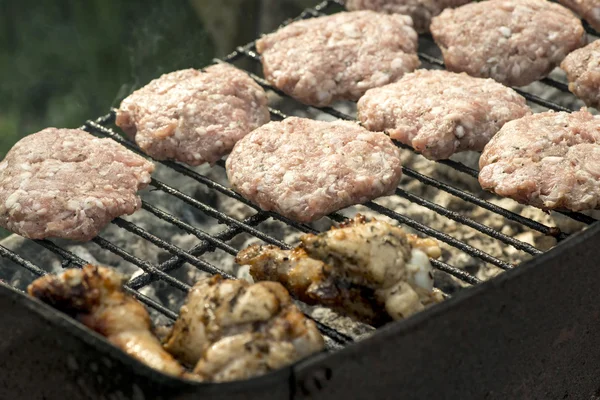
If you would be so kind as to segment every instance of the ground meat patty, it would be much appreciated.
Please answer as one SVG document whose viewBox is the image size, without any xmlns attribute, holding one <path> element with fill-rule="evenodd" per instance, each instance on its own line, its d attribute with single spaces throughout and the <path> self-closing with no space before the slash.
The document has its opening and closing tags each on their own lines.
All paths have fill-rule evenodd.
<svg viewBox="0 0 600 400">
<path fill-rule="evenodd" d="M 507 122 L 531 113 L 524 98 L 512 90 L 490 79 L 474 78 L 463 73 L 459 74 L 440 70 L 419 70 L 404 76 L 400 81 L 382 87 L 369 90 L 358 102 L 358 116 L 364 127 L 372 131 L 385 131 L 394 139 L 411 146 L 429 159 L 447 159 L 454 153 L 467 150 L 481 151 L 490 139 Z"/>
<path fill-rule="evenodd" d="M 486 147 L 480 159 L 480 170 L 479 181 L 483 188 L 526 204 L 530 204 L 545 209 L 566 209 L 577 211 L 600 208 L 600 117 L 595 117 L 584 109 L 571 114 L 563 112 L 556 113 L 551 111 L 530 116 L 507 123 Z"/>
<path fill-rule="evenodd" d="M 432 17 L 440 14 L 443 9 L 451 7 L 457 7 L 468 3 L 472 0 L 346 0 L 345 4 L 348 10 L 370 10 L 392 14 L 395 13 L 411 16 L 416 31 L 420 33 L 428 32 Z"/>
<path fill-rule="evenodd" d="M 573 52 L 566 57 L 561 64 L 561 68 L 567 73 L 567 77 L 569 81 L 569 90 L 584 101 L 589 106 L 600 108 L 600 41 L 595 41 L 590 44 Z"/>
<path fill-rule="evenodd" d="M 204 72 L 193 69 L 181 70 L 166 74 L 133 93 L 122 102 L 117 114 L 116 124 L 132 137 L 143 151 L 157 159 L 174 159 L 194 166 L 208 162 L 212 164 L 230 152 L 236 142 L 252 130 L 269 121 L 266 92 L 245 73 L 227 64 L 218 64 L 208 67 Z"/>
<path fill-rule="evenodd" d="M 600 31 L 600 0 L 557 0 L 562 4 L 575 12 L 588 22 L 596 31 Z"/>
<path fill-rule="evenodd" d="M 86 241 L 92 238 L 113 219 L 124 214 L 131 214 L 140 208 L 141 200 L 135 193 L 148 185 L 154 165 L 110 139 L 99 139 L 81 130 L 48 128 L 19 140 L 0 164 L 0 226 L 26 237 L 37 239 L 55 237 Z"/>
<path fill-rule="evenodd" d="M 294 22 L 276 32 L 263 37 L 257 41 L 257 51 L 261 53 L 264 75 L 275 86 L 287 94 L 306 104 L 317 106 L 325 106 L 339 99 L 356 100 L 370 88 L 384 85 L 397 80 L 407 72 L 414 70 L 420 64 L 416 54 L 417 44 L 417 35 L 413 28 L 410 17 L 398 14 L 392 15 L 379 14 L 372 11 L 357 11 L 355 12 L 343 12 L 333 15 Z"/>
<path fill-rule="evenodd" d="M 446 66 L 449 70 L 466 73 L 478 77 L 490 77 L 509 86 L 522 86 L 544 77 L 556 67 L 568 53 L 584 44 L 584 32 L 581 22 L 572 12 L 560 5 L 543 0 L 489 0 L 470 4 L 453 9 L 447 9 L 432 20 L 431 31 L 436 42 L 441 48 Z"/>
<path fill-rule="evenodd" d="M 347 206 L 367 201 L 393 192 L 401 176 L 401 165 L 398 149 L 385 134 L 368 131 L 354 123 L 345 121 L 327 122 L 291 117 L 279 122 L 272 122 L 256 130 L 237 143 L 228 159 L 226 165 L 229 181 L 235 190 L 267 211 L 273 210 L 296 221 L 309 222 Z"/>
</svg>

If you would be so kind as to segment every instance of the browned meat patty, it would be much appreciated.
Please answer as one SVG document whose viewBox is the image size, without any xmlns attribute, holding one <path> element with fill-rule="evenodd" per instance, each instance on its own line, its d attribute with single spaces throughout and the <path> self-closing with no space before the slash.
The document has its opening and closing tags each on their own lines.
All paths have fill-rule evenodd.
<svg viewBox="0 0 600 400">
<path fill-rule="evenodd" d="M 416 54 L 417 44 L 417 35 L 413 28 L 409 17 L 400 14 L 390 15 L 379 14 L 372 11 L 357 11 L 355 12 L 344 12 L 333 15 L 294 22 L 283 28 L 258 40 L 256 45 L 258 52 L 262 54 L 262 60 L 264 75 L 278 89 L 306 104 L 317 106 L 325 106 L 339 99 L 356 100 L 368 89 L 396 81 L 406 73 L 418 68 L 419 62 Z"/>
<path fill-rule="evenodd" d="M 122 102 L 117 114 L 116 124 L 132 137 L 144 152 L 159 160 L 172 159 L 194 166 L 207 162 L 212 164 L 230 152 L 236 142 L 252 130 L 269 121 L 266 92 L 245 73 L 227 64 L 218 64 L 208 67 L 204 72 L 193 69 L 187 69 L 166 74 L 133 93 Z"/>
<path fill-rule="evenodd" d="M 466 4 L 472 0 L 346 0 L 345 3 L 348 10 L 370 10 L 392 14 L 395 13 L 411 16 L 416 31 L 420 33 L 428 32 L 432 17 L 441 13 L 443 9 L 451 7 L 457 7 Z"/>
<path fill-rule="evenodd" d="M 584 44 L 585 36 L 581 22 L 572 12 L 560 5 L 543 0 L 489 0 L 470 4 L 453 9 L 447 9 L 432 20 L 431 31 L 436 42 L 441 48 L 446 66 L 451 71 L 464 72 L 477 77 L 489 77 L 510 86 L 524 86 L 549 74 L 562 60 L 568 53 Z"/>
<path fill-rule="evenodd" d="M 237 143 L 226 164 L 229 181 L 235 190 L 267 211 L 273 210 L 296 221 L 306 222 L 316 220 L 332 212 L 354 204 L 361 203 L 393 192 L 401 178 L 401 165 L 398 149 L 384 133 L 370 132 L 354 123 L 345 121 L 327 122 L 291 117 L 279 122 L 271 122 L 256 130 Z"/>
<path fill-rule="evenodd" d="M 571 114 L 563 112 L 556 113 L 551 111 L 530 116 L 507 123 L 486 147 L 481 155 L 479 181 L 483 188 L 526 204 L 534 205 L 543 209 L 566 209 L 577 211 L 600 208 L 600 117 L 595 117 L 584 109 Z"/>
<path fill-rule="evenodd" d="M 589 23 L 596 31 L 600 31 L 600 0 L 558 0 L 560 3 L 569 8 L 579 15 Z"/>
<path fill-rule="evenodd" d="M 182 362 L 193 367 L 196 380 L 219 382 L 247 379 L 265 374 L 293 363 L 323 349 L 324 341 L 314 322 L 307 318 L 303 314 L 293 302 L 288 292 L 281 284 L 274 282 L 260 282 L 252 284 L 242 280 L 229 280 L 217 275 L 199 281 L 191 288 L 177 320 L 165 343 L 165 348 Z"/>
<path fill-rule="evenodd" d="M 425 308 L 442 300 L 441 293 L 433 288 L 433 270 L 428 257 L 439 257 L 442 251 L 434 240 L 421 238 L 405 233 L 402 229 L 374 219 L 368 223 L 361 215 L 319 235 L 308 234 L 301 237 L 301 245 L 291 250 L 284 250 L 272 245 L 263 246 L 253 245 L 239 252 L 236 258 L 237 263 L 250 266 L 250 272 L 255 281 L 279 281 L 300 300 L 308 304 L 330 307 L 338 312 L 368 324 L 379 326 L 390 321 L 405 318 Z"/>
<path fill-rule="evenodd" d="M 140 208 L 141 200 L 135 193 L 148 185 L 154 165 L 110 139 L 99 139 L 81 130 L 48 128 L 19 140 L 0 164 L 0 226 L 26 237 L 36 239 L 55 237 L 85 241 L 95 237 L 103 227 L 116 217 L 125 214 L 131 214 Z"/>
<path fill-rule="evenodd" d="M 386 131 L 392 138 L 411 146 L 429 159 L 445 159 L 457 152 L 469 150 L 481 151 L 487 143 L 506 122 L 530 114 L 525 99 L 512 90 L 490 79 L 474 78 L 463 73 L 459 74 L 440 70 L 419 70 L 404 77 L 399 81 L 382 87 L 369 90 L 358 102 L 358 117 L 365 128 L 374 131 Z"/>
<path fill-rule="evenodd" d="M 600 108 L 600 41 L 595 41 L 590 44 L 573 52 L 566 57 L 561 64 L 561 68 L 566 72 L 569 83 L 569 90 L 585 102 L 588 106 Z"/>
</svg>

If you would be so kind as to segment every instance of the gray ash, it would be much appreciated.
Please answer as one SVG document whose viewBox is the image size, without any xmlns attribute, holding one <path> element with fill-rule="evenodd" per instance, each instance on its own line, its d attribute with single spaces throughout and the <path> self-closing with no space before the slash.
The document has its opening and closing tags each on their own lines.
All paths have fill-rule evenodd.
<svg viewBox="0 0 600 400">
<path fill-rule="evenodd" d="M 397 196 L 379 198 L 376 203 L 442 232 L 507 262 L 518 264 L 528 259 L 529 255 L 473 229 L 441 216 L 430 210 Z M 526 207 L 508 199 L 502 199 L 481 190 L 476 179 L 438 163 L 432 162 L 409 151 L 403 151 L 403 164 L 418 172 L 464 190 L 511 211 L 549 226 L 556 226 L 567 233 L 582 230 L 583 225 L 559 214 L 548 214 L 531 207 Z M 543 250 L 556 246 L 556 240 L 484 209 L 405 176 L 400 183 L 400 188 Z M 155 178 L 208 205 L 240 221 L 257 212 L 242 203 L 207 187 L 164 166 L 158 164 Z M 228 227 L 193 207 L 161 191 L 146 189 L 141 195 L 145 201 L 212 235 L 225 231 Z M 113 224 L 103 231 L 101 236 L 134 256 L 156 266 L 174 256 L 170 253 Z M 155 235 L 187 251 L 200 243 L 199 239 L 143 210 L 125 218 Z M 144 272 L 140 268 L 94 243 L 78 243 L 56 240 L 57 244 L 89 262 L 109 265 L 135 278 Z M 0 243 L 49 272 L 59 272 L 63 267 L 61 259 L 35 242 L 13 235 Z M 442 261 L 486 280 L 500 273 L 500 269 L 444 243 L 440 243 L 443 250 Z M 301 305 L 304 310 L 319 320 L 357 339 L 374 329 L 336 314 L 325 308 Z M 139 291 L 169 309 L 177 312 L 186 294 L 159 279 Z M 37 276 L 6 259 L 0 257 L 0 279 L 22 290 Z M 200 258 L 224 271 L 244 279 L 250 279 L 247 268 L 235 265 L 233 256 L 221 250 L 203 253 Z M 270 94 L 272 106 L 277 107 L 287 114 L 324 120 L 334 119 L 326 113 L 300 106 L 295 102 Z M 530 92 L 568 107 L 578 108 L 581 104 L 575 97 L 541 83 L 535 83 L 526 88 Z M 260 231 L 292 245 L 297 243 L 300 232 L 276 220 L 269 219 L 257 226 Z M 190 286 L 207 273 L 188 263 L 184 263 L 169 274 Z M 451 294 L 464 289 L 467 284 L 443 272 L 435 271 L 436 286 Z M 228 187 L 224 168 L 201 166 L 194 170 Z M 260 241 L 250 234 L 240 233 L 227 243 L 238 250 Z M 342 211 L 343 216 L 352 217 L 358 212 L 370 217 L 377 217 L 392 223 L 396 222 L 380 215 L 363 206 L 355 206 Z M 454 159 L 476 169 L 479 155 L 475 153 L 463 153 L 453 156 Z M 334 107 L 350 116 L 355 114 L 355 104 L 342 102 Z M 333 223 L 325 218 L 309 225 L 320 231 L 328 229 Z M 156 325 L 168 324 L 169 320 L 157 312 L 151 311 Z M 554 73 L 553 77 L 564 80 L 560 73 Z M 536 111 L 542 111 L 540 106 L 531 106 Z"/>
</svg>

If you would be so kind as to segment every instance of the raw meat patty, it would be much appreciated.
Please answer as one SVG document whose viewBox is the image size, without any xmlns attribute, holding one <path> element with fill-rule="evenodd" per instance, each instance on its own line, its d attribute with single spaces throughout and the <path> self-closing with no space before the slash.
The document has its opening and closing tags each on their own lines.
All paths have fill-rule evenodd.
<svg viewBox="0 0 600 400">
<path fill-rule="evenodd" d="M 440 14 L 443 9 L 451 7 L 457 7 L 466 4 L 472 0 L 346 0 L 345 4 L 348 10 L 370 10 L 392 14 L 393 13 L 407 15 L 411 16 L 416 31 L 420 33 L 428 32 L 432 17 Z"/>
<path fill-rule="evenodd" d="M 436 42 L 441 48 L 446 66 L 451 71 L 464 72 L 477 77 L 490 77 L 509 86 L 524 86 L 549 74 L 562 60 L 568 53 L 584 44 L 584 30 L 580 21 L 572 12 L 560 5 L 543 0 L 489 0 L 470 4 L 453 9 L 447 9 L 432 20 L 431 31 Z"/>
<path fill-rule="evenodd" d="M 355 12 L 343 12 L 333 15 L 294 22 L 283 28 L 258 40 L 256 45 L 258 52 L 262 54 L 262 60 L 264 75 L 278 89 L 306 104 L 317 106 L 326 106 L 336 100 L 357 100 L 368 89 L 396 81 L 406 73 L 418 68 L 419 60 L 416 53 L 417 45 L 417 35 L 412 26 L 411 18 L 400 14 L 390 15 L 381 14 L 371 11 L 357 11 Z"/>
<path fill-rule="evenodd" d="M 600 31 L 600 0 L 558 0 L 560 3 L 569 8 L 579 15 L 589 23 L 596 31 Z"/>
<path fill-rule="evenodd" d="M 573 52 L 566 57 L 561 64 L 561 68 L 567 73 L 567 77 L 569 81 L 569 90 L 584 101 L 589 106 L 599 108 L 600 104 L 600 41 L 595 41 L 590 44 Z"/>
<path fill-rule="evenodd" d="M 440 70 L 419 70 L 403 77 L 400 81 L 382 87 L 369 90 L 358 102 L 358 117 L 364 127 L 372 131 L 386 131 L 392 138 L 411 146 L 429 159 L 447 159 L 454 153 L 467 150 L 481 151 L 487 143 L 507 121 L 531 114 L 524 98 L 511 89 L 490 79 L 474 78 L 463 73 L 459 74 Z"/>
<path fill-rule="evenodd" d="M 181 70 L 166 74 L 133 93 L 122 102 L 117 114 L 116 124 L 132 137 L 144 152 L 159 160 L 172 159 L 196 166 L 207 162 L 212 164 L 230 152 L 236 142 L 252 130 L 269 121 L 266 92 L 245 73 L 227 64 L 217 64 L 207 68 L 204 72 L 192 69 Z"/>
<path fill-rule="evenodd" d="M 142 202 L 135 192 L 147 186 L 154 168 L 153 164 L 110 139 L 99 139 L 81 130 L 48 128 L 19 140 L 0 164 L 0 226 L 31 239 L 54 237 L 85 241 L 94 238 L 105 225 L 118 216 L 125 214 L 131 214 L 140 208 Z"/>
<path fill-rule="evenodd" d="M 267 211 L 275 211 L 296 221 L 305 222 L 313 221 L 342 208 L 393 193 L 401 177 L 401 165 L 398 149 L 385 134 L 368 131 L 354 123 L 345 121 L 327 122 L 291 117 L 279 122 L 272 122 L 252 132 L 236 145 L 226 162 L 227 174 L 232 187 L 245 197 Z"/>
<path fill-rule="evenodd" d="M 595 117 L 585 109 L 571 114 L 563 112 L 556 113 L 551 111 L 532 115 L 507 123 L 485 148 L 480 159 L 480 168 L 479 181 L 483 188 L 526 204 L 530 204 L 545 209 L 567 209 L 575 211 L 600 208 L 600 117 Z"/>
</svg>

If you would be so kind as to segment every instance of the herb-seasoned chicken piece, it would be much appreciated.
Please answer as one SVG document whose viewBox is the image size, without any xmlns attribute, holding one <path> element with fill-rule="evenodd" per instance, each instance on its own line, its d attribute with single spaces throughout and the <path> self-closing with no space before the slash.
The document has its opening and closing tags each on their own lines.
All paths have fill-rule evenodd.
<svg viewBox="0 0 600 400">
<path fill-rule="evenodd" d="M 306 318 L 302 312 L 293 304 L 288 293 L 281 284 L 273 282 L 261 282 L 253 285 L 241 280 L 226 280 L 219 276 L 215 276 L 200 281 L 194 285 L 180 311 L 180 315 L 167 339 L 165 349 L 188 366 L 195 366 L 194 372 L 199 380 L 217 382 L 244 379 L 263 374 L 289 364 L 323 349 L 324 341 L 314 322 Z"/>
<path fill-rule="evenodd" d="M 170 375 L 180 376 L 184 375 L 184 369 L 172 356 L 165 351 L 156 337 L 152 334 L 150 317 L 143 305 L 134 298 L 124 293 L 122 289 L 124 277 L 110 268 L 88 265 L 81 269 L 68 269 L 57 275 L 46 275 L 34 281 L 28 288 L 28 293 L 55 308 L 72 316 L 85 325 L 103 335 L 112 343 L 131 356 L 157 370 Z"/>
<path fill-rule="evenodd" d="M 433 239 L 421 239 L 414 235 L 406 234 L 402 229 L 374 219 L 368 223 L 360 214 L 356 218 L 326 232 L 316 235 L 309 234 L 302 237 L 300 246 L 291 250 L 283 250 L 274 246 L 253 245 L 237 254 L 236 263 L 250 265 L 250 273 L 256 281 L 279 281 L 300 300 L 312 305 L 323 305 L 361 321 L 376 326 L 412 315 L 428 305 L 442 300 L 441 293 L 433 288 L 432 268 L 427 257 L 440 257 L 440 249 Z"/>
</svg>

